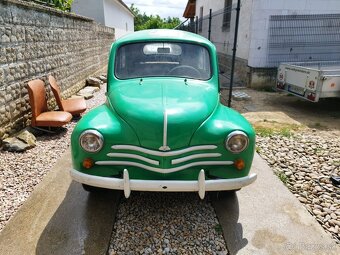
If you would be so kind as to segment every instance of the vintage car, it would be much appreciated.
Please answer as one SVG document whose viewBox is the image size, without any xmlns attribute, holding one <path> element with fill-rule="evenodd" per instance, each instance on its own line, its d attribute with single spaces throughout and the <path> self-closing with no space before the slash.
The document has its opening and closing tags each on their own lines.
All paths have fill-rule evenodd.
<svg viewBox="0 0 340 255">
<path fill-rule="evenodd" d="M 216 191 L 237 190 L 255 181 L 256 173 L 249 174 L 254 154 L 255 134 L 253 129 L 246 119 L 237 112 L 221 104 L 219 100 L 219 72 L 215 46 L 205 38 L 192 33 L 174 30 L 144 30 L 127 35 L 112 44 L 108 65 L 106 102 L 83 116 L 73 131 L 71 144 L 73 165 L 71 175 L 74 180 L 82 183 L 85 190 L 94 191 L 95 187 L 122 190 L 127 198 L 131 191 L 197 192 L 202 199 L 207 191 Z"/>
</svg>

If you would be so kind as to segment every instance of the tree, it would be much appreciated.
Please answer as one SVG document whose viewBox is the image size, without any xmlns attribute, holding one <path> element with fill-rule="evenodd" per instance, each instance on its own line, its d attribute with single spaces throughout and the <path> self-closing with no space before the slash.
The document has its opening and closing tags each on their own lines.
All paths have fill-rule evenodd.
<svg viewBox="0 0 340 255">
<path fill-rule="evenodd" d="M 142 15 L 140 11 L 140 10 L 132 4 L 131 3 L 130 9 L 135 16 L 134 21 L 134 27 L 135 31 L 149 29 L 166 28 L 171 29 L 175 27 L 181 23 L 179 18 L 173 17 L 174 18 L 168 17 L 167 19 L 163 19 L 158 15 L 151 15 L 149 16 L 145 14 L 145 11 Z"/>
</svg>

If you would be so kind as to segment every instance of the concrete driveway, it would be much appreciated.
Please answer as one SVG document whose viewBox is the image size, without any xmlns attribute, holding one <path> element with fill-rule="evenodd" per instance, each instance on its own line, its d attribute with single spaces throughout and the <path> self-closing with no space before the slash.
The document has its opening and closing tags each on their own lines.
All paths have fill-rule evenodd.
<svg viewBox="0 0 340 255">
<path fill-rule="evenodd" d="M 70 153 L 67 152 L 36 188 L 30 197 L 0 234 L 0 253 L 4 255 L 29 254 L 105 254 L 109 243 L 121 192 L 106 192 L 93 195 L 83 191 L 81 185 L 72 181 L 69 176 L 68 170 L 71 166 Z M 223 196 L 212 202 L 222 227 L 227 246 L 230 254 L 340 254 L 339 248 L 314 219 L 279 180 L 268 166 L 259 156 L 255 155 L 252 171 L 258 173 L 258 178 L 256 182 L 233 195 Z"/>
<path fill-rule="evenodd" d="M 217 200 L 212 202 L 222 228 L 230 255 L 239 254 L 273 255 L 278 254 L 308 254 L 323 255 L 340 254 L 339 246 L 335 242 L 323 229 L 318 223 L 280 180 L 274 175 L 272 170 L 260 156 L 256 153 L 251 171 L 258 173 L 258 177 L 255 183 L 243 189 L 235 194 L 224 195 Z"/>
<path fill-rule="evenodd" d="M 0 255 L 45 254 L 61 254 L 65 255 L 92 254 L 105 254 L 107 250 L 113 227 L 115 214 L 119 202 L 120 192 L 112 191 L 95 194 L 90 194 L 84 191 L 81 185 L 71 180 L 68 170 L 71 168 L 71 157 L 70 152 L 66 152 L 56 165 L 36 188 L 29 198 L 13 218 L 6 226 L 0 234 Z"/>
</svg>

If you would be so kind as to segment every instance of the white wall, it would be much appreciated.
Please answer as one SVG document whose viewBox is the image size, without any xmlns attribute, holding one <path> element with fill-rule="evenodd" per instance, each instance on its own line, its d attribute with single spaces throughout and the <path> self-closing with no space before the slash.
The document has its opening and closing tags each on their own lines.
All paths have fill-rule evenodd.
<svg viewBox="0 0 340 255">
<path fill-rule="evenodd" d="M 101 24 L 105 24 L 104 15 L 103 3 L 102 0 L 74 0 L 71 7 L 71 11 L 77 14 L 94 19 L 97 22 Z"/>
<path fill-rule="evenodd" d="M 218 51 L 224 53 L 231 55 L 233 46 L 234 38 L 235 25 L 236 15 L 236 10 L 232 10 L 230 29 L 229 31 L 222 31 L 223 14 L 218 15 L 212 17 L 212 26 L 211 39 L 215 44 Z M 237 58 L 248 59 L 250 40 L 250 30 L 251 14 L 252 4 L 253 0 L 241 0 L 241 10 L 240 15 L 238 36 L 237 53 Z M 206 0 L 196 0 L 196 15 L 199 16 L 200 11 L 200 7 L 203 6 L 203 16 L 208 15 L 211 8 L 213 13 L 224 8 L 225 2 L 224 0 L 216 0 L 212 1 Z M 237 0 L 233 0 L 233 9 L 237 7 Z M 207 37 L 206 32 L 203 36 Z"/>
<path fill-rule="evenodd" d="M 275 0 L 253 0 L 252 13 L 251 17 L 250 48 L 249 52 L 248 65 L 252 67 L 266 67 L 268 47 L 267 49 L 269 20 L 270 15 L 281 15 L 304 14 L 319 14 L 340 13 L 340 0 Z M 246 18 L 242 14 L 241 19 Z"/>
<path fill-rule="evenodd" d="M 115 33 L 116 39 L 117 39 L 126 34 L 134 31 L 134 18 L 131 12 L 129 11 L 116 0 L 104 0 L 104 9 L 105 25 L 110 27 L 114 27 L 115 29 Z"/>
</svg>

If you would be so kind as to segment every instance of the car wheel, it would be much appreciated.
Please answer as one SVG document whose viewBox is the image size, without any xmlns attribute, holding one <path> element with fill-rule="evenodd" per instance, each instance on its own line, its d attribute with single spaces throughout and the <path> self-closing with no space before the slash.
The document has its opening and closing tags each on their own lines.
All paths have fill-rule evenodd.
<svg viewBox="0 0 340 255">
<path fill-rule="evenodd" d="M 241 189 L 237 189 L 235 190 L 219 191 L 212 191 L 208 192 L 209 198 L 214 201 L 219 200 L 225 197 L 235 196 L 233 195 L 237 194 L 235 193 Z"/>
<path fill-rule="evenodd" d="M 103 189 L 98 187 L 91 186 L 86 184 L 82 184 L 83 189 L 88 192 L 93 193 L 99 192 L 104 190 Z"/>
</svg>

